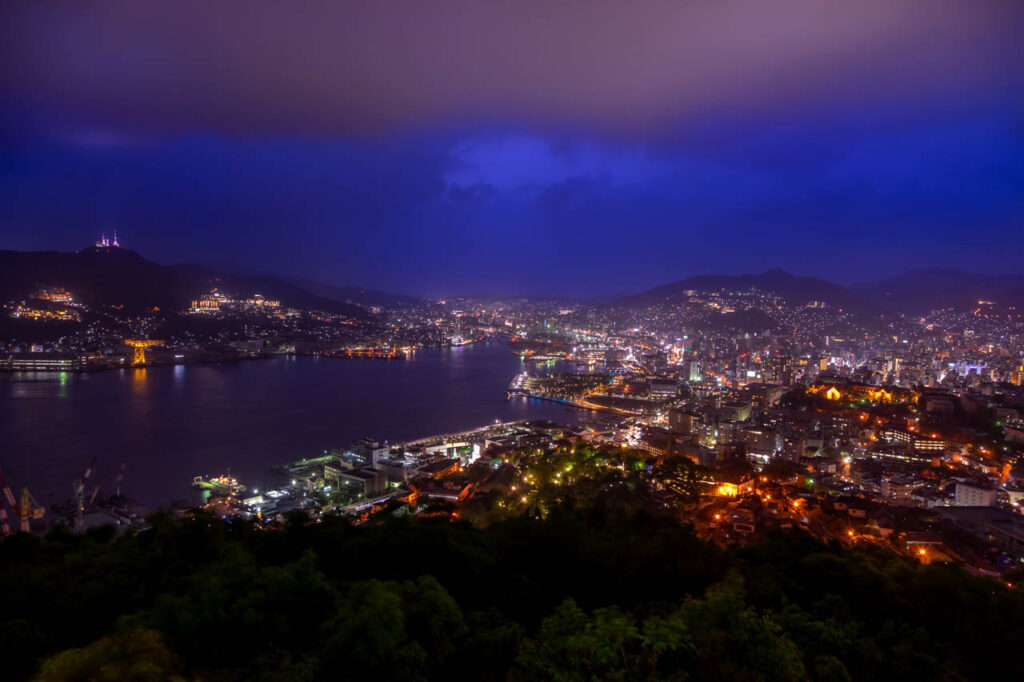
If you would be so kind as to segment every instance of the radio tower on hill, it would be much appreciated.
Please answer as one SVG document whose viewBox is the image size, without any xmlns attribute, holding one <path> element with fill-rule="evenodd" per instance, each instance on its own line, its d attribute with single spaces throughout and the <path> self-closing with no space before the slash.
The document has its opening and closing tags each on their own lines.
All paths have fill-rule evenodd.
<svg viewBox="0 0 1024 682">
<path fill-rule="evenodd" d="M 113 233 L 113 238 L 112 242 L 106 235 L 107 234 L 102 234 L 100 239 L 96 242 L 95 246 L 99 248 L 120 247 L 116 230 Z"/>
</svg>

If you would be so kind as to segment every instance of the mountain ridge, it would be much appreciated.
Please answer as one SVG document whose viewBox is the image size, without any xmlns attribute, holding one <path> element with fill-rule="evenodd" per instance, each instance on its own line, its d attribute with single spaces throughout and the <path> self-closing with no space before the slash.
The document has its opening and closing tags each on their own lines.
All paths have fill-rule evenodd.
<svg viewBox="0 0 1024 682">
<path fill-rule="evenodd" d="M 841 286 L 818 278 L 798 276 L 781 269 L 776 268 L 760 273 L 746 273 L 738 275 L 696 275 L 613 301 L 609 305 L 616 307 L 642 307 L 668 302 L 689 290 L 701 291 L 758 289 L 763 291 L 775 293 L 790 301 L 799 303 L 817 300 L 841 307 L 860 308 L 867 304 L 860 295 Z"/>
<path fill-rule="evenodd" d="M 299 277 L 279 276 L 232 264 L 185 263 L 161 266 L 134 251 L 118 247 L 89 247 L 75 252 L 0 250 L 0 301 L 23 300 L 40 286 L 65 286 L 85 302 L 122 304 L 132 308 L 161 307 L 186 308 L 190 301 L 215 287 L 244 295 L 259 293 L 289 305 L 366 318 L 370 306 L 410 305 L 424 299 L 352 286 L 337 286 Z M 740 291 L 754 288 L 777 295 L 794 304 L 818 301 L 854 312 L 900 312 L 918 314 L 949 307 L 968 311 L 982 301 L 992 301 L 1001 306 L 1024 308 L 1024 274 L 993 274 L 946 268 L 914 269 L 886 278 L 844 286 L 820 278 L 796 275 L 778 267 L 758 273 L 696 275 L 629 295 L 603 298 L 591 303 L 600 307 L 641 308 L 674 301 L 686 291 Z"/>
<path fill-rule="evenodd" d="M 852 285 L 851 290 L 859 292 L 901 309 L 909 309 L 920 312 L 948 307 L 959 309 L 973 308 L 982 300 L 988 300 L 1007 306 L 1024 306 L 1024 274 L 997 274 L 975 273 L 959 269 L 930 268 L 911 270 L 901 274 L 875 281 Z M 928 306 L 921 306 L 927 300 Z"/>
<path fill-rule="evenodd" d="M 413 304 L 422 299 L 420 297 L 398 294 L 356 286 L 337 285 L 302 277 L 278 275 L 227 260 L 211 260 L 191 263 L 229 274 L 259 277 L 275 278 L 298 287 L 315 295 L 345 303 L 352 303 L 364 306 L 391 306 Z"/>
<path fill-rule="evenodd" d="M 801 276 L 776 268 L 760 273 L 747 273 L 736 275 L 696 275 L 635 294 L 618 298 L 606 304 L 610 307 L 636 308 L 670 302 L 688 290 L 711 291 L 756 289 L 777 294 L 794 304 L 822 301 L 830 305 L 859 312 L 882 312 L 897 311 L 916 314 L 947 307 L 965 310 L 977 305 L 979 300 L 990 300 L 1005 306 L 1024 306 L 1024 274 L 985 274 L 956 269 L 916 269 L 887 278 L 845 286 L 818 278 Z"/>
<path fill-rule="evenodd" d="M 369 317 L 369 313 L 361 307 L 316 295 L 274 276 L 251 276 L 226 273 L 195 264 L 161 265 L 147 259 L 134 251 L 118 247 L 91 247 L 73 252 L 41 251 L 24 252 L 0 250 L 0 301 L 27 299 L 40 286 L 59 286 L 68 288 L 81 300 L 87 303 L 124 305 L 128 308 L 138 310 L 155 307 L 174 309 L 186 309 L 192 300 L 214 288 L 219 288 L 247 296 L 258 293 L 291 306 L 322 310 L 361 319 Z"/>
</svg>

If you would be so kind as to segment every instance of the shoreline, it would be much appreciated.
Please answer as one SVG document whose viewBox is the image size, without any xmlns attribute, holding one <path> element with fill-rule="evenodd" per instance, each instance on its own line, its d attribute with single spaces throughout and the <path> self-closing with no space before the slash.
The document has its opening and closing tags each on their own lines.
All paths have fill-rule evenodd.
<svg viewBox="0 0 1024 682">
<path fill-rule="evenodd" d="M 0 464 L 16 489 L 26 485 L 41 502 L 60 501 L 71 496 L 71 484 L 92 456 L 99 457 L 98 483 L 109 491 L 122 459 L 129 460 L 124 492 L 152 509 L 167 508 L 177 499 L 193 499 L 188 484 L 195 474 L 220 474 L 230 466 L 233 474 L 263 488 L 281 483 L 269 469 L 282 463 L 317 455 L 327 448 L 351 444 L 365 435 L 392 442 L 412 442 L 479 429 L 499 418 L 501 423 L 530 418 L 574 425 L 583 413 L 571 405 L 508 403 L 501 391 L 520 365 L 518 357 L 499 339 L 464 347 L 430 347 L 419 350 L 414 362 L 333 363 L 314 355 L 274 355 L 248 359 L 280 360 L 252 366 L 226 362 L 194 363 L 195 375 L 187 365 L 151 365 L 138 372 L 6 372 L 0 375 L 0 409 L 6 413 L 0 435 L 9 445 Z M 479 373 L 490 378 L 462 385 L 462 378 Z M 57 431 L 45 425 L 44 414 L 58 420 Z M 147 388 L 132 379 L 149 377 Z"/>
<path fill-rule="evenodd" d="M 116 370 L 203 365 L 212 365 L 271 359 L 286 357 L 309 357 L 336 360 L 399 360 L 406 359 L 407 354 L 425 350 L 438 350 L 462 348 L 488 341 L 487 337 L 453 345 L 434 345 L 405 348 L 388 352 L 380 350 L 339 348 L 315 352 L 268 353 L 249 354 L 241 353 L 236 356 L 229 356 L 173 362 L 155 361 L 140 365 L 124 364 L 110 364 L 86 361 L 84 366 L 63 368 L 59 367 L 15 368 L 4 362 L 0 362 L 0 375 L 25 373 L 60 374 L 90 374 Z M 62 354 L 66 351 L 54 351 Z M 74 354 L 70 350 L 66 354 Z"/>
</svg>

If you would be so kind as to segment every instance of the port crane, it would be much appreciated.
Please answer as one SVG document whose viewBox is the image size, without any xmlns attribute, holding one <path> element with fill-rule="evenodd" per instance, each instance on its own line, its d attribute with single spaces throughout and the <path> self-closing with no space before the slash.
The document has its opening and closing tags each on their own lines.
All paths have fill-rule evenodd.
<svg viewBox="0 0 1024 682">
<path fill-rule="evenodd" d="M 17 501 L 5 478 L 0 472 L 0 488 L 4 497 L 0 500 L 0 532 L 4 536 L 11 535 L 7 506 L 9 506 L 20 523 L 20 530 L 24 532 L 30 532 L 30 520 L 41 519 L 45 514 L 45 508 L 37 503 L 27 488 L 22 488 L 20 497 Z"/>
<path fill-rule="evenodd" d="M 142 339 L 125 339 L 123 343 L 133 349 L 133 359 L 131 364 L 138 367 L 145 366 L 147 362 L 145 349 L 149 347 L 164 344 L 164 340 Z"/>
<path fill-rule="evenodd" d="M 30 532 L 30 521 L 43 518 L 46 509 L 35 500 L 27 488 L 23 487 L 21 491 L 20 500 L 20 514 L 21 530 L 25 532 Z"/>
<path fill-rule="evenodd" d="M 114 484 L 116 497 L 121 497 L 121 487 L 120 487 L 125 475 L 126 465 L 126 460 L 123 460 L 121 466 L 119 473 L 116 479 Z"/>
<path fill-rule="evenodd" d="M 0 500 L 0 532 L 4 538 L 11 534 L 11 531 L 8 519 L 7 509 L 2 500 Z"/>
<path fill-rule="evenodd" d="M 76 506 L 74 525 L 75 530 L 81 532 L 85 529 L 84 516 L 86 508 L 85 499 L 85 487 L 95 468 L 96 458 L 92 457 L 81 478 L 76 480 L 73 485 L 75 496 Z M 91 505 L 98 491 L 98 485 L 90 499 L 89 504 Z"/>
</svg>

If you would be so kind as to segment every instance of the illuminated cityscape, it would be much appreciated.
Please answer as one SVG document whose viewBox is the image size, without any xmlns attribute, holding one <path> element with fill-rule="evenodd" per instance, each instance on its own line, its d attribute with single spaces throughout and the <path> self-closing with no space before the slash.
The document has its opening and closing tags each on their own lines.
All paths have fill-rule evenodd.
<svg viewBox="0 0 1024 682">
<path fill-rule="evenodd" d="M 0 112 L 0 674 L 3 680 L 296 680 L 709 680 L 743 682 L 1024 679 L 1024 189 L 1024 4 L 865 0 L 839 9 L 820 2 L 462 2 L 287 5 L 268 3 L 86 3 L 3 5 Z"/>
</svg>

